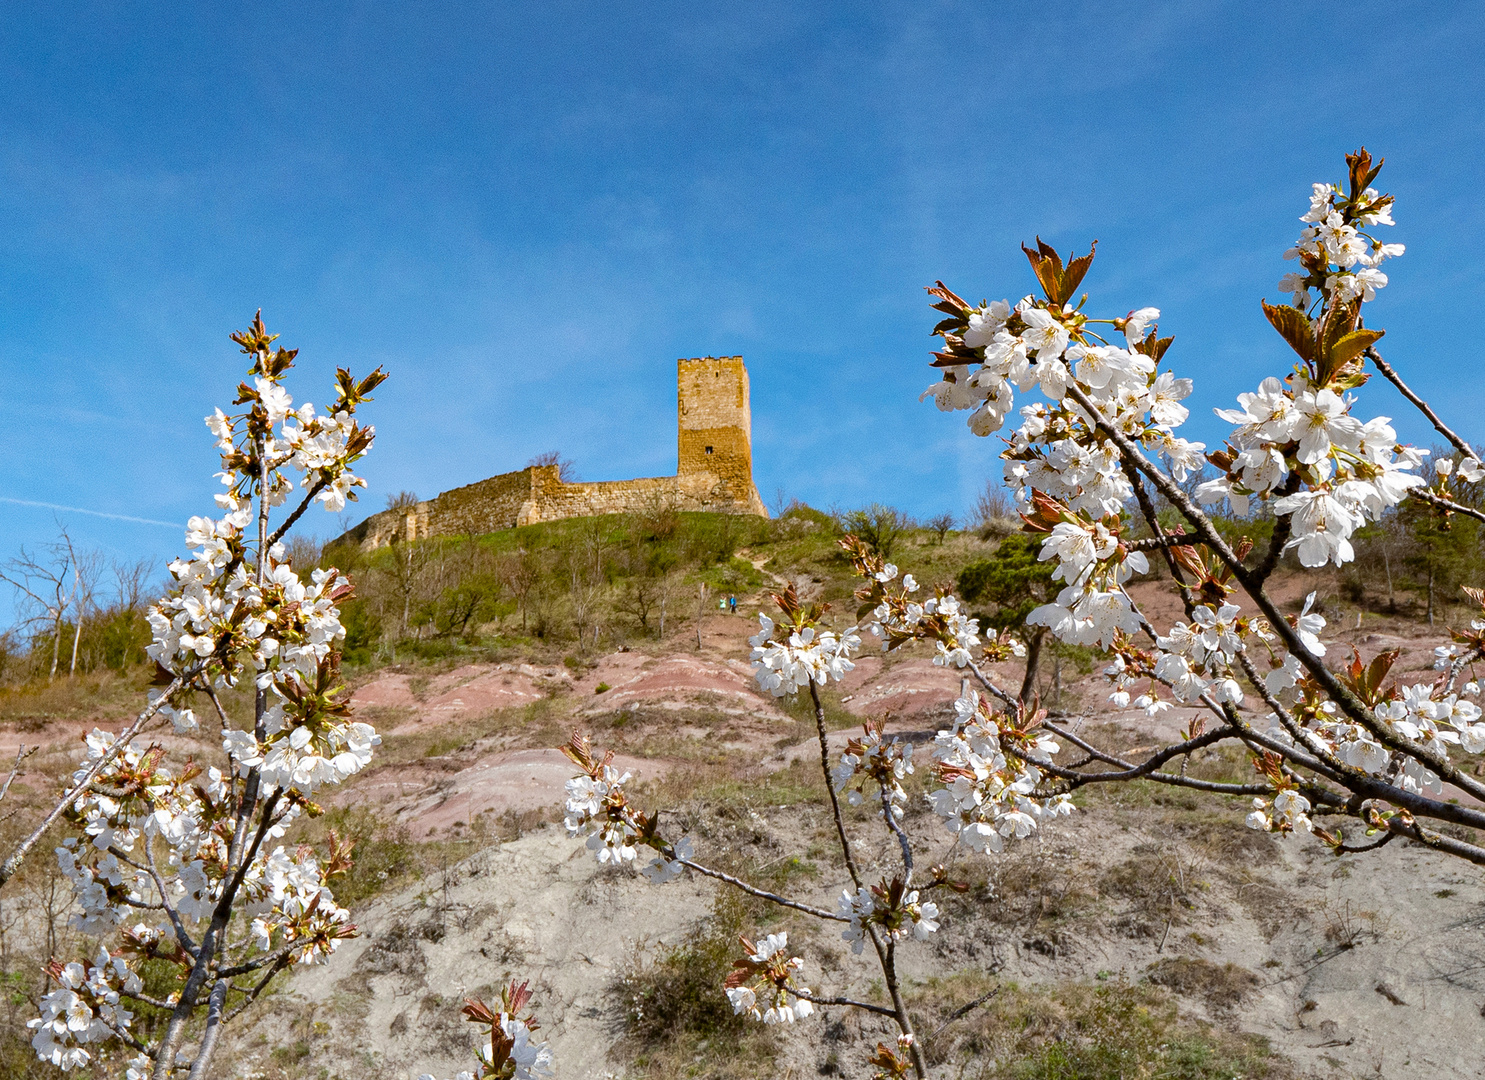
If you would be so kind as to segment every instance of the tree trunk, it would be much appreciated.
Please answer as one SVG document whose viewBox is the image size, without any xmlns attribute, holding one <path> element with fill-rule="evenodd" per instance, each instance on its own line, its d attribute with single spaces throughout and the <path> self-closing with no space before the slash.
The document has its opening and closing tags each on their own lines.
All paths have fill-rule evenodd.
<svg viewBox="0 0 1485 1080">
<path fill-rule="evenodd" d="M 69 676 L 75 676 L 79 649 L 80 637 L 83 621 L 80 610 L 77 614 L 74 636 L 74 640 L 72 644 L 70 667 Z"/>
<path fill-rule="evenodd" d="M 1434 593 L 1433 587 L 1434 581 L 1434 568 L 1430 562 L 1427 580 L 1426 605 L 1426 614 L 1428 623 L 1431 628 L 1434 624 L 1434 605 L 1433 601 Z"/>
<path fill-rule="evenodd" d="M 59 664 L 60 637 L 63 627 L 60 608 L 55 620 L 53 653 L 49 678 L 55 678 Z"/>
<path fill-rule="evenodd" d="M 1019 701 L 1023 704 L 1027 704 L 1034 693 L 1044 630 L 1039 628 L 1026 643 L 1027 651 L 1025 673 L 1019 694 Z"/>
<path fill-rule="evenodd" d="M 1388 548 L 1385 543 L 1382 548 L 1388 592 L 1388 610 L 1390 614 L 1395 614 L 1396 610 L 1393 578 L 1390 567 L 1390 557 Z"/>
</svg>

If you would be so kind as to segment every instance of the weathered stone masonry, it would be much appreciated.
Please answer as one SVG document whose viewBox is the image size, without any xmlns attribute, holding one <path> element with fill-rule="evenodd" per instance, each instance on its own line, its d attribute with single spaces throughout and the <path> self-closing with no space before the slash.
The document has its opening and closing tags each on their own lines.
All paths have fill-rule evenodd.
<svg viewBox="0 0 1485 1080">
<path fill-rule="evenodd" d="M 768 516 L 752 479 L 749 378 L 741 356 L 678 360 L 678 468 L 675 476 L 618 481 L 563 483 L 557 466 L 528 467 L 448 491 L 408 509 L 375 513 L 343 537 L 369 550 L 399 540 L 458 535 L 475 535 L 533 523 L 573 517 L 642 511 L 668 504 L 678 509 Z"/>
</svg>

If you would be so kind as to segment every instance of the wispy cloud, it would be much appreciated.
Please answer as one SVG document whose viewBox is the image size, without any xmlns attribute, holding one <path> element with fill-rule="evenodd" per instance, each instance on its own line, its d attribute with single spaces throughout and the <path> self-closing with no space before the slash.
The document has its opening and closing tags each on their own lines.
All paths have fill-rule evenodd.
<svg viewBox="0 0 1485 1080">
<path fill-rule="evenodd" d="M 184 528 L 179 523 L 111 513 L 45 502 L 4 497 L 0 497 L 0 503 L 42 508 L 72 513 L 78 513 L 108 519 L 160 526 L 176 529 Z"/>
</svg>

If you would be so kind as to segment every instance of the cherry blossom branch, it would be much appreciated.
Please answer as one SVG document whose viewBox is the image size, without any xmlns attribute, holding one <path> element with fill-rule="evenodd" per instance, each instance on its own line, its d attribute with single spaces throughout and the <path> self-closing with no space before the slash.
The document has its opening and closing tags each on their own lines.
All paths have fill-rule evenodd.
<svg viewBox="0 0 1485 1080">
<path fill-rule="evenodd" d="M 208 999 L 206 1028 L 187 1080 L 206 1080 L 208 1066 L 214 1053 L 223 1023 L 223 1016 L 227 994 L 230 985 L 227 979 L 219 977 L 213 986 Z"/>
<path fill-rule="evenodd" d="M 290 955 L 301 943 L 295 940 L 285 943 L 271 951 L 231 966 L 218 968 L 218 976 L 225 978 L 231 978 L 258 970 Z"/>
<path fill-rule="evenodd" d="M 1121 469 L 1130 483 L 1142 514 L 1156 539 L 1164 541 L 1168 536 L 1159 520 L 1154 504 L 1137 469 L 1128 458 L 1121 456 L 1120 463 Z M 1168 544 L 1163 544 L 1159 549 L 1179 590 L 1189 620 L 1194 605 L 1194 598 L 1181 568 Z M 1144 621 L 1148 628 L 1148 620 Z"/>
<path fill-rule="evenodd" d="M 212 703 L 225 731 L 232 727 L 231 722 L 224 708 L 217 695 L 214 687 L 208 685 L 206 691 L 208 698 Z"/>
<path fill-rule="evenodd" d="M 1403 834 L 1398 832 L 1388 831 L 1383 834 L 1380 839 L 1371 843 L 1362 845 L 1350 845 L 1344 844 L 1334 845 L 1333 850 L 1338 854 L 1350 854 L 1363 853 L 1379 849 L 1385 846 Z"/>
<path fill-rule="evenodd" d="M 279 959 L 257 984 L 248 990 L 244 990 L 234 985 L 233 989 L 245 994 L 245 998 L 226 1015 L 223 1023 L 229 1023 L 249 1007 L 269 984 L 289 963 L 289 958 L 286 956 Z"/>
<path fill-rule="evenodd" d="M 1278 566 L 1282 554 L 1292 535 L 1293 525 L 1292 515 L 1276 515 L 1273 529 L 1267 551 L 1263 559 L 1252 570 L 1250 576 L 1252 582 L 1261 586 Z M 1282 498 L 1296 493 L 1302 484 L 1298 472 L 1291 472 L 1282 485 L 1274 491 L 1274 498 Z"/>
<path fill-rule="evenodd" d="M 1311 731 L 1299 724 L 1288 710 L 1270 691 L 1253 664 L 1245 646 L 1240 646 L 1237 652 L 1238 661 L 1255 690 L 1274 713 L 1291 737 L 1304 744 L 1309 751 L 1333 769 L 1340 772 L 1346 767 L 1323 742 Z"/>
<path fill-rule="evenodd" d="M 1013 709 L 1020 703 L 1018 698 L 1010 694 L 996 684 L 983 672 L 975 661 L 971 658 L 967 665 L 981 684 L 987 691 Z"/>
<path fill-rule="evenodd" d="M 269 828 L 272 810 L 280 795 L 276 790 L 265 802 L 259 827 L 249 849 L 244 853 L 240 844 L 246 831 L 243 826 L 252 809 L 249 798 L 256 802 L 257 781 L 260 775 L 260 768 L 255 768 L 250 777 L 251 796 L 244 794 L 244 810 L 239 812 L 239 827 L 233 846 L 235 858 L 229 856 L 229 866 L 236 862 L 236 870 L 230 881 L 224 886 L 208 928 L 203 937 L 195 963 L 181 990 L 177 1005 L 161 1042 L 153 1080 L 167 1080 L 174 1068 L 175 1060 L 187 1022 L 194 1013 L 200 992 L 208 976 L 210 964 L 222 943 L 243 878 Z"/>
<path fill-rule="evenodd" d="M 1485 829 L 1485 810 L 1477 810 L 1458 803 L 1433 799 L 1404 789 L 1365 774 L 1334 781 L 1345 787 L 1360 800 L 1374 799 L 1387 802 L 1414 815 L 1440 820 L 1477 829 Z M 1324 775 L 1325 768 L 1323 764 L 1294 747 L 1250 729 L 1249 738 L 1271 752 L 1290 759 L 1303 767 Z M 1333 795 L 1332 799 L 1344 806 L 1344 801 Z"/>
<path fill-rule="evenodd" d="M 1158 751 L 1140 765 L 1136 766 L 1096 747 L 1067 730 L 1048 722 L 1042 725 L 1074 745 L 1086 751 L 1098 761 L 1115 766 L 1127 772 L 1131 778 L 1158 767 L 1166 761 L 1231 737 L 1233 732 L 1222 727 L 1203 733 L 1178 744 L 1173 744 Z"/>
<path fill-rule="evenodd" d="M 927 1037 L 927 1041 L 931 1043 L 950 1026 L 967 1015 L 975 1009 L 985 1004 L 998 994 L 1002 988 L 998 985 L 990 990 L 957 1009 L 947 1018 Z"/>
<path fill-rule="evenodd" d="M 914 1034 L 900 990 L 895 965 L 895 938 L 888 938 L 882 963 L 887 988 L 894 1005 L 895 1019 L 906 1040 L 909 1053 L 919 1080 L 927 1080 L 928 1070 L 920 1042 Z M 873 941 L 876 942 L 875 927 L 869 927 L 873 932 Z M 878 951 L 882 951 L 879 944 Z"/>
<path fill-rule="evenodd" d="M 142 1053 L 148 1053 L 148 1047 L 125 1028 L 109 1021 L 101 1016 L 95 1017 L 105 1025 L 114 1035 L 131 1048 Z"/>
<path fill-rule="evenodd" d="M 194 960 L 198 959 L 198 946 L 186 931 L 178 913 L 170 902 L 166 885 L 158 870 L 149 837 L 145 837 L 145 848 L 148 871 L 161 897 L 161 904 L 176 934 L 180 947 Z"/>
<path fill-rule="evenodd" d="M 1450 663 L 1448 670 L 1448 677 L 1445 686 L 1445 691 L 1452 691 L 1454 683 L 1465 667 L 1470 665 L 1485 655 L 1485 651 L 1478 647 L 1470 650 L 1453 659 Z"/>
<path fill-rule="evenodd" d="M 1412 740 L 1397 735 L 1378 722 L 1369 709 L 1306 647 L 1259 583 L 1255 583 L 1252 576 L 1218 532 L 1210 520 L 1169 477 L 1150 462 L 1131 441 L 1106 419 L 1098 408 L 1077 385 L 1071 384 L 1066 391 L 1110 439 L 1181 513 L 1196 530 L 1202 542 L 1224 562 L 1267 618 L 1274 631 L 1284 640 L 1287 649 L 1307 668 L 1333 701 L 1351 718 L 1365 727 L 1384 744 L 1425 763 L 1435 772 L 1477 798 L 1485 800 L 1485 785 L 1464 774 L 1446 759 Z"/>
<path fill-rule="evenodd" d="M 895 969 L 893 944 L 890 939 L 884 948 L 874 926 L 868 923 L 864 928 L 877 954 L 894 1007 L 894 1015 L 900 1030 L 909 1041 L 909 1049 L 919 1080 L 926 1080 L 928 1073 L 921 1049 L 913 1035 L 911 1022 L 900 993 Z M 861 878 L 852 855 L 831 773 L 824 710 L 814 678 L 809 678 L 808 684 L 815 715 L 823 778 L 830 802 L 845 863 L 858 893 L 862 887 Z"/>
<path fill-rule="evenodd" d="M 134 992 L 120 988 L 119 993 L 124 996 L 150 1006 L 164 1010 L 169 1010 L 174 1007 L 174 1003 L 152 997 L 141 992 Z"/>
<path fill-rule="evenodd" d="M 879 793 L 884 819 L 888 828 L 895 836 L 900 847 L 904 868 L 904 883 L 910 885 L 912 880 L 914 865 L 911 844 L 896 819 L 889 789 L 885 784 L 879 784 Z"/>
<path fill-rule="evenodd" d="M 1125 548 L 1130 551 L 1152 551 L 1165 548 L 1189 546 L 1192 542 L 1190 537 L 1178 534 L 1145 538 L 1138 540 L 1124 542 Z"/>
<path fill-rule="evenodd" d="M 1365 351 L 1364 355 L 1371 360 L 1380 373 L 1391 382 L 1408 401 L 1421 411 L 1439 433 L 1443 435 L 1453 446 L 1467 457 L 1479 459 L 1477 453 L 1461 438 L 1446 426 L 1426 401 L 1413 392 L 1391 366 L 1381 356 L 1374 346 L 1369 346 Z"/>
<path fill-rule="evenodd" d="M 1413 840 L 1428 847 L 1466 860 L 1485 867 L 1485 849 L 1447 836 L 1440 833 L 1424 830 L 1417 822 L 1405 823 L 1394 818 L 1387 821 L 1387 826 L 1390 832 Z"/>
<path fill-rule="evenodd" d="M 60 817 L 79 795 L 85 792 L 96 777 L 124 748 L 143 726 L 159 712 L 187 682 L 188 674 L 180 674 L 169 684 L 161 695 L 144 710 L 135 719 L 69 789 L 35 829 L 12 852 L 0 867 L 0 890 L 12 878 L 30 851 L 55 821 Z M 188 675 L 192 679 L 200 670 L 199 666 Z"/>
<path fill-rule="evenodd" d="M 1123 782 L 1135 779 L 1146 779 L 1166 785 L 1229 795 L 1260 795 L 1271 789 L 1263 784 L 1241 785 L 1202 780 L 1181 775 L 1153 771 L 1165 761 L 1199 747 L 1192 741 L 1168 748 L 1140 765 L 1134 765 L 1105 754 L 1061 728 L 1047 723 L 1048 729 L 1089 752 L 1094 759 L 1121 767 L 1119 772 L 1084 773 L 1076 768 L 1035 760 L 1013 747 L 1007 747 L 1012 755 L 1067 782 L 1066 792 L 1092 783 Z M 1200 737 L 1204 746 L 1236 737 L 1232 731 L 1217 729 Z M 1038 794 L 1049 795 L 1056 792 L 1044 792 Z"/>
</svg>

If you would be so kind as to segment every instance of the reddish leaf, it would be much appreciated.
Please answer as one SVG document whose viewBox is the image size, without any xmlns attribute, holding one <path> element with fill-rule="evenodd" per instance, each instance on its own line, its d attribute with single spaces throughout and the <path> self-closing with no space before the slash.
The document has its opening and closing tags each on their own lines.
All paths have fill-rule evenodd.
<svg viewBox="0 0 1485 1080">
<path fill-rule="evenodd" d="M 1316 354 L 1316 344 L 1314 334 L 1308 319 L 1301 310 L 1288 306 L 1272 306 L 1261 300 L 1262 308 L 1266 317 L 1297 353 L 1306 361 L 1313 361 Z"/>
</svg>

